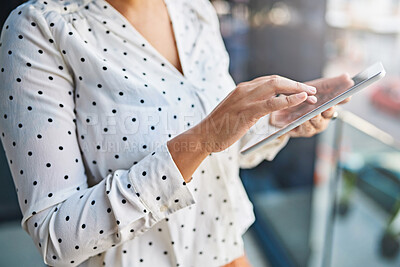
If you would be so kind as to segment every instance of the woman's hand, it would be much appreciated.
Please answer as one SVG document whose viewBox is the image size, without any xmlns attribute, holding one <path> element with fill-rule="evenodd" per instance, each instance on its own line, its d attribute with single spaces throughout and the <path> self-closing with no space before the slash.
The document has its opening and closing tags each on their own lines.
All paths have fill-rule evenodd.
<svg viewBox="0 0 400 267">
<path fill-rule="evenodd" d="M 292 130 L 287 134 L 291 137 L 310 137 L 323 131 L 327 128 L 332 117 L 335 111 L 335 107 L 332 107 Z M 308 82 L 306 84 L 316 87 L 319 93 L 328 93 L 333 91 L 340 90 L 351 87 L 354 83 L 348 74 L 344 74 L 339 76 L 331 78 L 324 78 Z M 287 118 L 291 113 L 296 112 L 296 108 L 282 110 L 272 113 L 270 121 L 271 125 L 280 126 L 279 118 Z M 348 98 L 340 103 L 341 104 L 346 103 L 351 100 Z"/>
<path fill-rule="evenodd" d="M 272 112 L 296 106 L 309 98 L 316 93 L 315 87 L 297 82 L 277 76 L 258 77 L 257 79 L 239 84 L 236 89 L 231 92 L 199 125 L 202 136 L 205 137 L 204 142 L 205 148 L 208 153 L 223 151 L 239 139 L 262 117 Z M 279 94 L 284 94 L 284 97 L 275 97 Z"/>
<path fill-rule="evenodd" d="M 272 112 L 293 107 L 311 98 L 316 92 L 315 87 L 277 76 L 263 76 L 248 82 L 241 83 L 202 121 L 197 125 L 182 134 L 179 135 L 168 142 L 168 147 L 173 158 L 184 178 L 187 181 L 201 162 L 208 154 L 225 150 L 239 139 L 262 117 Z M 279 94 L 286 95 L 279 97 L 275 97 Z"/>
</svg>

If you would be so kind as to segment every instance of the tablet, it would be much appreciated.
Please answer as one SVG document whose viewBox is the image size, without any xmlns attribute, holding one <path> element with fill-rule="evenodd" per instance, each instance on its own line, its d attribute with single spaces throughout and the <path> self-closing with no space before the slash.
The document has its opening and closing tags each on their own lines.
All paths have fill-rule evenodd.
<svg viewBox="0 0 400 267">
<path fill-rule="evenodd" d="M 298 105 L 295 111 L 285 118 L 279 118 L 280 123 L 279 128 L 273 127 L 274 131 L 266 136 L 265 134 L 256 134 L 254 138 L 247 143 L 241 150 L 241 154 L 247 154 L 255 150 L 267 142 L 269 142 L 281 136 L 333 106 L 337 104 L 361 90 L 384 77 L 386 72 L 385 71 L 382 64 L 380 62 L 375 64 L 353 77 L 354 85 L 350 88 L 341 88 L 328 91 L 327 89 L 319 88 L 316 96 L 318 100 L 316 104 L 311 104 L 304 102 Z"/>
</svg>

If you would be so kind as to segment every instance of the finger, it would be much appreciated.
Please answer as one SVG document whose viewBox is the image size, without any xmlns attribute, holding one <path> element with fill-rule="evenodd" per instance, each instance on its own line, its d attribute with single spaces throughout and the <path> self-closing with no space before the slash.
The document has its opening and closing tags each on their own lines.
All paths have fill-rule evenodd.
<svg viewBox="0 0 400 267">
<path fill-rule="evenodd" d="M 354 81 L 353 80 L 348 73 L 345 73 L 337 77 L 338 86 L 342 86 L 350 88 L 350 87 L 354 85 Z"/>
<path fill-rule="evenodd" d="M 264 114 L 268 114 L 274 111 L 278 111 L 279 110 L 284 109 L 295 106 L 303 102 L 307 99 L 307 93 L 303 92 L 301 92 L 301 93 L 289 95 L 290 96 L 277 97 L 273 97 L 263 101 L 265 105 L 260 105 L 261 110 Z"/>
<path fill-rule="evenodd" d="M 271 97 L 279 94 L 283 94 L 287 95 L 296 94 L 303 92 L 305 92 L 309 95 L 313 95 L 317 92 L 316 88 L 311 86 L 285 78 L 278 76 L 271 76 L 270 78 L 263 80 L 258 81 L 257 84 L 256 91 L 253 93 L 257 96 L 263 99 Z"/>
<path fill-rule="evenodd" d="M 307 97 L 307 101 L 309 104 L 313 104 L 317 103 L 317 97 L 315 96 L 309 96 Z"/>
<path fill-rule="evenodd" d="M 313 136 L 316 132 L 317 131 L 311 123 L 310 121 L 306 121 L 306 122 L 299 126 L 300 127 L 297 133 L 299 135 L 297 136 L 305 137 L 309 137 Z"/>
<path fill-rule="evenodd" d="M 341 105 L 347 103 L 351 100 L 351 96 L 347 98 L 338 104 Z"/>
<path fill-rule="evenodd" d="M 341 87 L 342 88 L 349 88 L 354 85 L 354 82 L 349 75 L 349 74 L 345 73 L 345 74 L 330 78 L 322 78 L 315 80 L 307 82 L 305 83 L 308 85 L 315 86 L 322 92 L 328 90 L 330 90 Z"/>
<path fill-rule="evenodd" d="M 316 134 L 317 133 L 317 129 L 312 125 L 310 121 L 309 121 L 305 123 L 304 124 L 303 128 L 303 132 L 302 136 L 306 137 L 310 137 Z"/>
<path fill-rule="evenodd" d="M 278 76 L 273 78 L 266 82 L 268 85 L 272 85 L 274 89 L 276 94 L 286 94 L 286 95 L 299 93 L 304 92 L 305 92 L 309 95 L 315 95 L 317 91 L 315 87 L 307 85 L 306 84 L 291 80 L 287 78 L 281 77 Z"/>
<path fill-rule="evenodd" d="M 291 131 L 290 132 L 290 136 L 293 137 L 305 137 L 304 134 L 302 126 L 299 126 L 297 127 Z"/>
<path fill-rule="evenodd" d="M 325 124 L 325 120 L 320 114 L 316 116 L 311 119 L 310 120 L 310 124 L 317 130 L 323 129 L 326 123 Z"/>
<path fill-rule="evenodd" d="M 332 107 L 330 108 L 325 111 L 321 113 L 322 117 L 326 119 L 331 119 L 335 111 L 335 107 Z"/>
<path fill-rule="evenodd" d="M 340 87 L 345 88 L 349 88 L 354 85 L 354 81 L 353 81 L 348 73 L 344 73 L 344 74 L 331 78 L 326 79 L 323 83 L 326 88 L 335 88 Z"/>
<path fill-rule="evenodd" d="M 289 133 L 291 137 L 299 137 L 299 132 L 298 134 L 300 127 L 300 126 L 295 127 L 297 128 L 292 129 Z"/>
<path fill-rule="evenodd" d="M 305 84 L 312 86 L 316 86 L 321 83 L 329 79 L 330 78 L 320 78 L 318 79 L 317 79 L 305 82 Z"/>
</svg>

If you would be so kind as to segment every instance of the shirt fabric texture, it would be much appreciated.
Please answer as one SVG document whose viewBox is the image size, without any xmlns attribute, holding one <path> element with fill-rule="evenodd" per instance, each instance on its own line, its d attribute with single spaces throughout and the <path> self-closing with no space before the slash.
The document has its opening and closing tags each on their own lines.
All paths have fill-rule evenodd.
<svg viewBox="0 0 400 267">
<path fill-rule="evenodd" d="M 5 23 L 2 31 L 0 53 L 0 122 L 1 138 L 13 177 L 23 218 L 21 224 L 30 235 L 47 264 L 53 266 L 142 266 L 146 267 L 195 266 L 221 266 L 244 254 L 242 235 L 254 221 L 253 210 L 239 177 L 239 167 L 251 168 L 265 159 L 271 160 L 286 143 L 287 138 L 269 143 L 248 156 L 240 155 L 239 148 L 255 134 L 251 131 L 225 151 L 210 154 L 197 169 L 190 184 L 185 183 L 166 146 L 168 140 L 200 122 L 236 86 L 228 71 L 229 59 L 221 37 L 217 15 L 210 2 L 203 0 L 165 0 L 173 27 L 183 71 L 183 75 L 147 42 L 121 14 L 104 0 L 48 1 L 30 1 L 14 9 Z M 256 123 L 261 129 L 268 130 L 268 116 Z"/>
</svg>

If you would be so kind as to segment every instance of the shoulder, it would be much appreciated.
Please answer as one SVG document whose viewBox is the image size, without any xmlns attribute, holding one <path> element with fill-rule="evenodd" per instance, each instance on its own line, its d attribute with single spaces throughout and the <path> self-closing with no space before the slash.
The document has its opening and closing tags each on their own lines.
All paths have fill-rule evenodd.
<svg viewBox="0 0 400 267">
<path fill-rule="evenodd" d="M 13 32 L 23 32 L 29 29 L 29 26 L 33 27 L 40 26 L 44 20 L 45 8 L 45 3 L 35 0 L 31 0 L 19 6 L 12 11 L 8 16 L 4 24 L 2 32 L 2 36 L 7 35 Z"/>
<path fill-rule="evenodd" d="M 54 11 L 58 12 L 62 14 L 71 13 L 76 11 L 79 9 L 83 8 L 95 0 L 73 0 L 69 1 L 59 0 L 30 0 L 22 4 L 15 9 L 16 10 L 27 9 L 35 9 L 40 12 L 43 13 Z"/>
<path fill-rule="evenodd" d="M 13 30 L 18 29 L 23 26 L 26 22 L 27 20 L 32 21 L 33 26 L 34 25 L 36 24 L 36 20 L 40 17 L 39 6 L 37 1 L 33 0 L 31 0 L 15 8 L 8 16 L 4 24 L 3 28 L 2 33 L 6 33 Z"/>
<path fill-rule="evenodd" d="M 35 39 L 45 36 L 48 37 L 56 33 L 58 27 L 54 27 L 54 25 L 59 26 L 66 23 L 65 16 L 75 12 L 95 0 L 74 0 L 70 1 L 56 0 L 29 0 L 16 8 L 9 14 L 3 26 L 1 33 L 1 37 L 2 41 L 6 41 L 16 35 L 20 34 L 30 36 Z"/>
<path fill-rule="evenodd" d="M 74 0 L 70 1 L 56 0 L 31 0 L 22 4 L 16 8 L 10 13 L 5 22 L 3 30 L 6 27 L 11 29 L 25 26 L 25 25 L 28 20 L 32 24 L 39 24 L 44 21 L 62 17 L 64 15 L 75 12 L 80 9 L 85 7 L 86 5 L 95 0 Z"/>
</svg>

